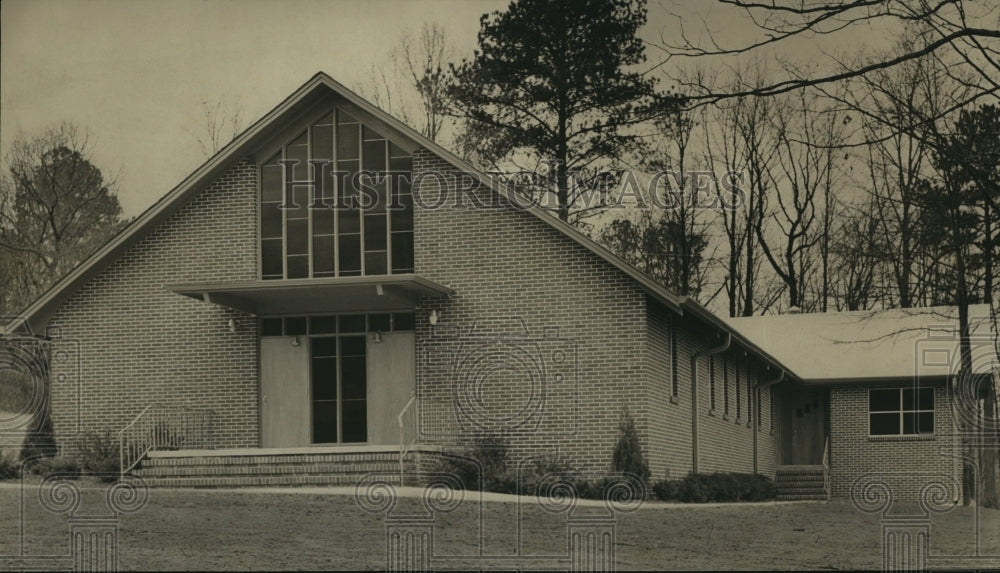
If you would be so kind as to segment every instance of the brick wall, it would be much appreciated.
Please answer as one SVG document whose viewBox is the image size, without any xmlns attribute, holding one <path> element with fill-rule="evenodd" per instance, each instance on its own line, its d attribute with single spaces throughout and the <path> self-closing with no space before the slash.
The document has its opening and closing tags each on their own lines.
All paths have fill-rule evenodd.
<svg viewBox="0 0 1000 573">
<path fill-rule="evenodd" d="M 876 479 L 885 483 L 890 489 L 894 499 L 912 501 L 918 498 L 922 487 L 943 477 L 949 484 L 952 476 L 956 476 L 958 452 L 953 449 L 954 425 L 946 388 L 942 386 L 935 389 L 935 431 L 932 437 L 868 437 L 868 387 L 841 387 L 830 391 L 830 445 L 832 494 L 837 497 L 849 497 L 854 481 L 869 473 L 879 473 Z M 961 495 L 959 480 L 957 494 Z"/>
<path fill-rule="evenodd" d="M 712 346 L 696 324 L 657 304 L 650 303 L 648 315 L 647 397 L 650 464 L 654 479 L 682 477 L 693 470 L 692 445 L 692 387 L 691 356 Z M 715 357 L 715 409 L 712 408 L 712 382 L 708 356 L 700 356 L 697 361 L 698 375 L 699 473 L 734 472 L 752 473 L 754 469 L 754 434 L 757 433 L 757 472 L 773 477 L 777 461 L 777 432 L 772 430 L 771 388 L 761 388 L 761 405 L 762 423 L 758 428 L 755 409 L 752 418 L 748 416 L 747 385 L 747 367 L 751 368 L 751 383 L 757 384 L 756 363 L 745 361 L 742 350 L 734 347 Z M 679 382 L 677 397 L 672 397 L 670 337 L 672 326 L 678 337 L 677 364 Z M 723 354 L 728 358 L 729 412 L 725 410 L 724 391 Z M 740 416 L 736 417 L 736 396 L 737 370 L 740 384 Z"/>
<path fill-rule="evenodd" d="M 217 413 L 215 434 L 220 447 L 256 446 L 258 442 L 258 399 L 256 322 L 251 316 L 169 292 L 164 286 L 173 283 L 256 279 L 256 169 L 251 163 L 241 161 L 70 297 L 54 315 L 50 323 L 67 341 L 54 346 L 79 344 L 79 367 L 71 361 L 53 361 L 52 416 L 58 444 L 70 454 L 76 449 L 76 429 L 117 432 L 151 402 L 214 409 Z M 236 332 L 229 332 L 228 320 L 234 320 Z"/>
<path fill-rule="evenodd" d="M 417 274 L 455 289 L 457 294 L 449 300 L 426 298 L 416 315 L 418 350 L 417 385 L 422 407 L 420 427 L 423 441 L 444 444 L 463 442 L 458 436 L 506 432 L 511 438 L 515 458 L 556 453 L 566 455 L 587 472 L 604 473 L 609 467 L 620 413 L 627 406 L 640 424 L 649 415 L 644 397 L 645 295 L 639 286 L 621 271 L 529 213 L 502 202 L 499 208 L 474 207 L 471 199 L 463 196 L 463 208 L 450 199 L 441 208 L 433 208 L 443 184 L 439 179 L 422 175 L 432 169 L 453 176 L 452 167 L 425 150 L 414 153 L 415 192 L 418 198 L 415 213 L 415 266 Z M 497 201 L 491 192 L 481 186 L 473 194 L 484 203 Z M 432 328 L 427 319 L 430 309 L 439 309 L 442 320 Z M 445 184 L 454 198 L 454 180 Z"/>
</svg>

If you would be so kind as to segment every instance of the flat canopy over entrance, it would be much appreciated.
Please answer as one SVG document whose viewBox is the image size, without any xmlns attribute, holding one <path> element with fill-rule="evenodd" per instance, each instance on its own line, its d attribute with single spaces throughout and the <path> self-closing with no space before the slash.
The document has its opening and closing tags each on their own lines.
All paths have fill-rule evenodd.
<svg viewBox="0 0 1000 573">
<path fill-rule="evenodd" d="M 259 316 L 383 310 L 396 310 L 415 307 L 421 296 L 450 297 L 455 292 L 447 287 L 413 274 L 304 279 L 263 280 L 249 281 L 181 284 L 166 286 L 170 291 L 199 300 L 233 308 Z"/>
</svg>

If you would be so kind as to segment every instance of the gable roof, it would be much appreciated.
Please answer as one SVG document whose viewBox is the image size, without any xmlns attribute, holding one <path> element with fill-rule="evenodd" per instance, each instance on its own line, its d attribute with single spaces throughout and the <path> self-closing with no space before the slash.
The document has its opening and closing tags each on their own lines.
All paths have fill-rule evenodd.
<svg viewBox="0 0 1000 573">
<path fill-rule="evenodd" d="M 776 358 L 791 368 L 804 382 L 834 384 L 947 377 L 958 373 L 958 307 L 928 307 L 922 308 L 825 313 L 792 314 L 728 318 L 723 320 L 756 344 L 771 349 Z M 989 304 L 977 304 L 969 307 L 973 370 L 977 374 L 989 374 L 997 365 L 995 325 L 991 325 Z"/>
<path fill-rule="evenodd" d="M 234 164 L 255 151 L 257 147 L 280 132 L 284 125 L 302 117 L 334 93 L 371 116 L 392 134 L 405 137 L 438 156 L 459 170 L 479 174 L 481 182 L 487 182 L 493 191 L 504 197 L 510 197 L 510 191 L 465 161 L 370 103 L 321 71 L 314 76 L 208 160 L 134 220 L 124 229 L 50 288 L 5 325 L 0 325 L 0 335 L 20 330 L 37 333 L 43 332 L 51 316 L 74 292 L 151 232 L 155 227 L 177 211 L 202 189 L 210 184 Z M 537 205 L 531 205 L 526 210 L 634 279 L 654 298 L 678 313 L 684 313 L 681 306 L 685 299 L 673 293 L 604 247 Z"/>
</svg>

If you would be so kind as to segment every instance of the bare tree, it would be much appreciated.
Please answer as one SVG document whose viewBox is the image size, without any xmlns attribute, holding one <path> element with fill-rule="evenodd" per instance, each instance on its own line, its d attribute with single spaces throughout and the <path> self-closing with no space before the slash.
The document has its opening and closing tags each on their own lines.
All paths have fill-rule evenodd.
<svg viewBox="0 0 1000 573">
<path fill-rule="evenodd" d="M 782 50 L 789 40 L 810 36 L 825 36 L 835 40 L 838 35 L 849 36 L 859 30 L 894 30 L 901 26 L 920 26 L 925 32 L 920 41 L 906 51 L 856 60 L 848 65 L 843 62 L 852 59 L 829 55 L 827 70 L 803 73 L 790 65 L 785 66 L 789 76 L 758 85 L 733 85 L 725 89 L 714 89 L 704 85 L 688 86 L 701 89 L 688 100 L 694 103 L 712 103 L 731 98 L 751 96 L 773 96 L 811 86 L 821 86 L 855 78 L 863 78 L 921 58 L 930 57 L 951 63 L 953 69 L 965 74 L 969 95 L 963 105 L 1000 89 L 1000 31 L 997 27 L 995 4 L 990 0 L 824 0 L 814 2 L 742 0 L 715 0 L 720 6 L 737 11 L 749 25 L 741 31 L 739 44 L 725 44 L 707 30 L 697 36 L 708 40 L 693 42 L 683 28 L 679 37 L 661 38 L 659 46 L 662 53 L 661 65 L 676 58 L 708 58 L 758 54 L 770 50 Z"/>
<path fill-rule="evenodd" d="M 244 129 L 244 123 L 242 117 L 242 107 L 238 102 L 230 103 L 219 101 L 214 104 L 202 100 L 201 105 L 203 117 L 203 130 L 197 134 L 185 127 L 185 131 L 194 136 L 204 156 L 211 157 L 237 136 Z"/>
<path fill-rule="evenodd" d="M 0 181 L 0 259 L 5 260 L 1 276 L 3 312 L 17 312 L 88 256 L 121 228 L 121 208 L 114 191 L 114 180 L 108 181 L 92 161 L 92 148 L 87 134 L 71 124 L 63 123 L 34 137 L 20 136 L 13 143 L 5 159 L 5 175 Z"/>
<path fill-rule="evenodd" d="M 358 90 L 379 107 L 397 117 L 431 140 L 440 143 L 451 120 L 447 113 L 445 70 L 456 58 L 456 51 L 441 24 L 424 22 L 417 35 L 407 31 L 400 36 L 398 42 L 387 54 L 385 62 L 373 65 L 368 78 Z"/>
</svg>

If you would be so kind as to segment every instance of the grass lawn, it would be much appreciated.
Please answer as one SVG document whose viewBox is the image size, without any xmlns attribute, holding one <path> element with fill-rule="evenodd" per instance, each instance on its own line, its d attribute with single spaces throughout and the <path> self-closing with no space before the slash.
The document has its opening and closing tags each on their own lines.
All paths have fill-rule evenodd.
<svg viewBox="0 0 1000 573">
<path fill-rule="evenodd" d="M 365 512 L 350 494 L 295 493 L 290 489 L 268 492 L 153 489 L 143 509 L 120 517 L 119 566 L 123 569 L 383 569 L 385 565 L 385 515 Z M 615 520 L 617 569 L 877 569 L 881 567 L 880 516 L 859 513 L 848 502 L 827 503 L 753 504 L 708 506 L 669 506 L 652 502 Z M 437 514 L 433 547 L 435 568 L 567 568 L 566 513 L 552 514 L 534 503 L 490 502 L 480 504 L 468 497 L 456 510 Z M 22 488 L 10 483 L 0 486 L 0 554 L 8 567 L 18 565 L 17 555 L 37 556 L 68 552 L 68 517 L 49 512 L 39 504 L 37 483 L 25 485 L 21 512 Z M 976 512 L 971 507 L 932 517 L 931 555 L 969 555 L 975 551 Z M 980 554 L 1000 555 L 1000 511 L 980 510 Z M 106 514 L 105 485 L 81 480 L 82 497 L 76 515 Z M 395 513 L 420 514 L 422 507 L 420 499 L 400 498 Z M 578 514 L 597 515 L 603 508 L 580 505 Z M 520 538 L 522 561 L 504 559 L 515 555 Z"/>
</svg>

